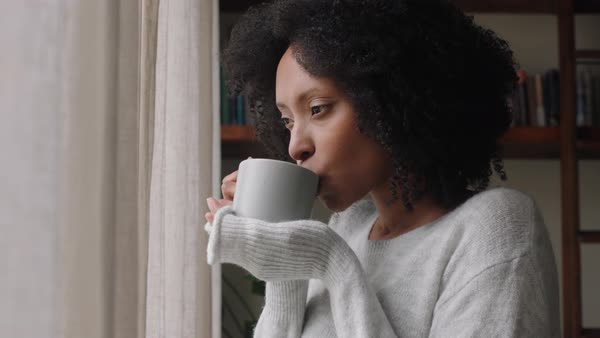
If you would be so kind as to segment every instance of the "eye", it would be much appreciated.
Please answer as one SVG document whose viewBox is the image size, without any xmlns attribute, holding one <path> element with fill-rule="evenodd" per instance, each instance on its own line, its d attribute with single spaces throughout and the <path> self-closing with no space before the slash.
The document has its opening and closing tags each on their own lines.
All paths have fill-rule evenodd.
<svg viewBox="0 0 600 338">
<path fill-rule="evenodd" d="M 292 119 L 285 117 L 283 117 L 280 119 L 282 124 L 285 128 L 290 129 L 293 127 L 293 120 L 290 120 Z"/>
<path fill-rule="evenodd" d="M 325 104 L 323 105 L 319 105 L 311 107 L 311 111 L 313 115 L 316 115 L 321 113 L 327 110 L 330 106 L 330 104 Z"/>
</svg>

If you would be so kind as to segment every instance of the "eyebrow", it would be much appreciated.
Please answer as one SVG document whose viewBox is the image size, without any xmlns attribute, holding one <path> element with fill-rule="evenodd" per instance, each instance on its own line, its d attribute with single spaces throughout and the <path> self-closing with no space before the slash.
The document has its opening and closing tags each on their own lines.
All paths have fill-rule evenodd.
<svg viewBox="0 0 600 338">
<path fill-rule="evenodd" d="M 309 96 L 315 92 L 321 91 L 320 90 L 320 88 L 314 87 L 311 88 L 303 92 L 297 97 L 296 102 L 300 102 L 304 100 Z M 279 108 L 287 108 L 287 107 L 284 103 L 278 102 L 276 102 L 276 106 Z"/>
</svg>

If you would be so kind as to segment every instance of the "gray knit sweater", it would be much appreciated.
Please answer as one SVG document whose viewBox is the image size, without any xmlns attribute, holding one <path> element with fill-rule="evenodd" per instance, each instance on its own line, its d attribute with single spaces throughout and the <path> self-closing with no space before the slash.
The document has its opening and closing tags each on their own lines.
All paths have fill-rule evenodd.
<svg viewBox="0 0 600 338">
<path fill-rule="evenodd" d="M 560 331 L 557 273 L 553 253 L 541 215 L 533 200 L 521 192 L 505 188 L 496 188 L 475 195 L 454 210 L 431 223 L 389 240 L 367 240 L 370 229 L 378 214 L 370 200 L 359 201 L 343 212 L 333 215 L 328 225 L 314 221 L 270 223 L 235 216 L 229 206 L 218 211 L 212 224 L 205 225 L 209 232 L 208 263 L 225 262 L 237 264 L 267 282 L 265 305 L 255 331 L 256 337 L 451 337 L 559 337 Z"/>
</svg>

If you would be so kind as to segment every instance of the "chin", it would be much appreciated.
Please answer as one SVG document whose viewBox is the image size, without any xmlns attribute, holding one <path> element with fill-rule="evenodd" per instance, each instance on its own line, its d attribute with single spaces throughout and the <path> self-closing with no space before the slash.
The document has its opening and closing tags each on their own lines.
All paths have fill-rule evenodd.
<svg viewBox="0 0 600 338">
<path fill-rule="evenodd" d="M 345 210 L 352 205 L 352 203 L 348 201 L 344 201 L 339 199 L 337 195 L 331 194 L 322 194 L 318 196 L 318 197 L 323 204 L 331 211 L 336 212 L 341 212 Z"/>
</svg>

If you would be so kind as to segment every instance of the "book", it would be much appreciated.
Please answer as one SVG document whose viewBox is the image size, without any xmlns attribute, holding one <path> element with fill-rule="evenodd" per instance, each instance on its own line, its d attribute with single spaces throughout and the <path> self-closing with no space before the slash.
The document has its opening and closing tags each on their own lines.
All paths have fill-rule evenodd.
<svg viewBox="0 0 600 338">
<path fill-rule="evenodd" d="M 236 125 L 239 124 L 238 119 L 238 117 L 236 113 L 237 102 L 236 101 L 236 96 L 229 96 L 228 99 L 228 112 L 227 110 L 228 118 L 228 124 L 232 125 Z"/>
<path fill-rule="evenodd" d="M 526 73 L 522 70 L 517 71 L 517 75 L 519 78 L 517 86 L 518 110 L 520 114 L 518 117 L 518 125 L 529 125 L 528 114 L 528 104 L 527 89 L 527 85 L 526 81 L 527 77 Z"/>
<path fill-rule="evenodd" d="M 229 97 L 228 92 L 226 86 L 227 80 L 227 76 L 225 70 L 221 65 L 220 72 L 221 77 L 220 82 L 220 108 L 221 124 L 224 125 L 230 124 L 229 103 Z"/>
<path fill-rule="evenodd" d="M 528 107 L 527 112 L 528 110 L 527 118 L 530 126 L 538 126 L 537 112 L 536 85 L 535 76 L 528 74 L 526 83 L 527 91 L 527 103 Z"/>
<path fill-rule="evenodd" d="M 240 95 L 239 94 L 236 98 L 236 109 L 237 123 L 241 125 L 242 125 L 246 124 L 245 119 L 244 112 L 245 108 L 244 103 L 244 97 Z"/>
<path fill-rule="evenodd" d="M 549 79 L 549 90 L 548 90 L 550 97 L 549 99 L 550 103 L 550 109 L 546 112 L 548 117 L 547 116 L 548 126 L 558 126 L 560 119 L 560 73 L 558 69 L 551 69 L 547 71 Z"/>
<path fill-rule="evenodd" d="M 536 125 L 542 127 L 546 126 L 546 122 L 545 118 L 546 116 L 544 104 L 542 74 L 534 74 L 534 79 L 535 83 L 534 87 L 535 91 L 535 111 Z"/>
<path fill-rule="evenodd" d="M 584 83 L 583 76 L 583 71 L 579 70 L 576 74 L 576 126 L 580 127 L 585 125 L 585 116 L 587 115 L 586 110 L 587 106 L 586 101 L 586 97 L 585 97 L 587 90 Z"/>
<path fill-rule="evenodd" d="M 584 107 L 583 126 L 592 126 L 592 116 L 594 108 L 593 106 L 592 97 L 591 75 L 589 69 L 584 69 L 582 73 L 582 80 L 584 100 L 585 108 Z"/>
<path fill-rule="evenodd" d="M 550 71 L 546 71 L 542 76 L 543 88 L 543 96 L 546 126 L 550 126 L 550 113 L 552 108 L 551 87 L 552 87 L 551 80 L 551 76 Z"/>
<path fill-rule="evenodd" d="M 592 125 L 600 128 L 600 76 L 593 76 L 591 80 L 592 94 L 590 99 L 594 102 L 593 105 L 594 109 L 592 112 Z"/>
<path fill-rule="evenodd" d="M 512 114 L 511 123 L 511 127 L 522 125 L 521 120 L 522 112 L 520 111 L 519 98 L 518 83 L 517 85 L 507 101 L 507 103 L 510 108 L 510 110 Z"/>
</svg>

